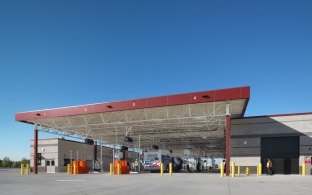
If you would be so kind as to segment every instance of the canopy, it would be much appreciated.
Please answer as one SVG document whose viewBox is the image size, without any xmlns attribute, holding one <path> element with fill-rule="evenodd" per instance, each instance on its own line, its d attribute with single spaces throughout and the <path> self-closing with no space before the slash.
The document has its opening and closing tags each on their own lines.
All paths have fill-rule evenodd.
<svg viewBox="0 0 312 195">
<path fill-rule="evenodd" d="M 74 106 L 17 113 L 16 120 L 22 122 L 37 125 L 43 131 L 59 134 L 63 136 L 76 136 L 98 140 L 104 140 L 106 143 L 124 145 L 124 137 L 129 136 L 133 138 L 133 143 L 126 143 L 131 147 L 137 147 L 149 149 L 154 145 L 157 145 L 159 149 L 168 149 L 181 154 L 184 149 L 188 149 L 192 154 L 201 156 L 210 155 L 219 155 L 223 156 L 225 151 L 225 125 L 226 105 L 229 104 L 231 118 L 238 118 L 243 117 L 250 97 L 250 86 L 242 87 L 189 93 L 139 99 Z"/>
</svg>

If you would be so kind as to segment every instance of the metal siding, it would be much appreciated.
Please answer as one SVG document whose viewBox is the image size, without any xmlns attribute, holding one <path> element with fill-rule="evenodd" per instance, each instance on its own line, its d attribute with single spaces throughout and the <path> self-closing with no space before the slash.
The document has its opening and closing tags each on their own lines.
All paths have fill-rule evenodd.
<svg viewBox="0 0 312 195">
<path fill-rule="evenodd" d="M 139 99 L 137 100 L 131 100 L 127 101 L 127 110 L 140 109 L 145 108 L 146 106 L 146 100 L 144 99 Z"/>
<path fill-rule="evenodd" d="M 168 104 L 166 95 L 165 97 L 158 97 L 150 98 L 146 100 L 146 107 L 152 108 L 153 107 L 158 107 L 167 106 Z"/>
<path fill-rule="evenodd" d="M 177 105 L 186 104 L 190 103 L 189 95 L 174 95 L 169 97 L 168 98 L 168 105 Z"/>
<path fill-rule="evenodd" d="M 222 101 L 238 99 L 248 99 L 249 95 L 250 87 L 239 87 L 241 88 L 221 89 L 223 90 L 206 91 L 191 93 L 175 95 L 164 96 L 148 98 L 115 102 L 102 103 L 90 105 L 84 105 L 73 107 L 59 108 L 47 110 L 31 111 L 32 112 L 17 113 L 15 116 L 16 121 L 26 122 L 28 120 L 33 120 L 43 118 L 67 116 L 79 115 L 96 113 L 117 111 L 139 109 L 145 108 L 160 107 L 177 105 L 186 104 L 191 104 L 205 102 Z M 131 106 L 133 102 L 137 102 L 135 108 Z M 208 98 L 204 98 L 203 95 L 208 95 Z M 112 106 L 112 108 L 108 108 L 107 106 Z"/>
<path fill-rule="evenodd" d="M 228 100 L 237 99 L 241 97 L 241 91 L 237 89 L 230 89 L 228 90 L 224 90 L 216 91 L 215 94 L 215 101 L 221 101 Z"/>
<path fill-rule="evenodd" d="M 190 103 L 197 103 L 212 102 L 215 100 L 215 93 L 213 92 L 197 92 L 199 93 L 194 93 L 190 94 Z M 207 95 L 207 98 L 202 97 L 204 96 Z"/>
</svg>

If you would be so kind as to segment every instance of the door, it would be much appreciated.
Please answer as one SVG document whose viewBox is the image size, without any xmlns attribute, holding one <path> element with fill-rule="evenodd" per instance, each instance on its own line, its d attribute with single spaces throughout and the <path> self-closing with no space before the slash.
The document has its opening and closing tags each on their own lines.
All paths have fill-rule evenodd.
<svg viewBox="0 0 312 195">
<path fill-rule="evenodd" d="M 268 158 L 272 160 L 273 165 L 272 169 L 274 173 L 283 174 L 299 174 L 299 139 L 298 135 L 293 137 L 266 137 L 261 139 L 261 162 L 263 166 L 263 173 L 267 173 L 266 164 Z"/>
<path fill-rule="evenodd" d="M 55 160 L 47 160 L 46 164 L 47 162 L 47 173 L 55 173 Z"/>
</svg>

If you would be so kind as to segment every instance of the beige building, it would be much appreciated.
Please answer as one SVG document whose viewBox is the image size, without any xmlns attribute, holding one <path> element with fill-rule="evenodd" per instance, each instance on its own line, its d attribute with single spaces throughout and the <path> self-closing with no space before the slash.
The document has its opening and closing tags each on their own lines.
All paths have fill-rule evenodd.
<svg viewBox="0 0 312 195">
<path fill-rule="evenodd" d="M 67 169 L 67 165 L 73 160 L 81 160 L 86 161 L 88 166 L 92 169 L 97 159 L 99 167 L 101 164 L 101 151 L 100 146 L 91 144 L 84 143 L 68 140 L 56 138 L 51 139 L 38 139 L 38 171 L 41 172 L 55 173 L 56 172 L 65 172 Z M 102 147 L 102 162 L 103 170 L 107 171 L 109 167 L 109 163 L 113 162 L 113 152 L 112 148 Z M 30 164 L 32 168 L 34 164 L 33 153 L 33 141 L 31 141 L 30 148 L 31 148 L 30 159 Z"/>
</svg>

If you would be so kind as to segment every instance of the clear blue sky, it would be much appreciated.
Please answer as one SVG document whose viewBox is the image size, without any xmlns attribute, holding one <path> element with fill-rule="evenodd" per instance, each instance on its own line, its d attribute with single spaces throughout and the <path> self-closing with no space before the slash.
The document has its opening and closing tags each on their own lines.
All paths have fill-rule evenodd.
<svg viewBox="0 0 312 195">
<path fill-rule="evenodd" d="M 312 10 L 312 1 L 262 0 L 255 1 L 245 0 L 230 1 L 188 0 L 134 0 L 130 1 L 106 0 L 65 0 L 42 0 L 34 1 L 0 0 L 0 109 L 0 129 L 1 133 L 0 150 L 0 158 L 7 156 L 17 161 L 23 157 L 29 158 L 29 140 L 33 138 L 33 126 L 19 123 L 14 120 L 16 112 L 101 102 L 223 88 L 251 85 L 251 97 L 246 116 L 301 112 L 312 112 Z M 48 135 L 39 134 L 41 138 Z"/>
</svg>

